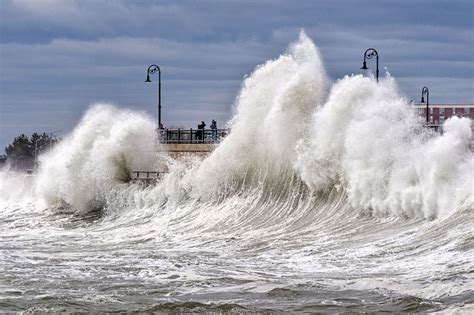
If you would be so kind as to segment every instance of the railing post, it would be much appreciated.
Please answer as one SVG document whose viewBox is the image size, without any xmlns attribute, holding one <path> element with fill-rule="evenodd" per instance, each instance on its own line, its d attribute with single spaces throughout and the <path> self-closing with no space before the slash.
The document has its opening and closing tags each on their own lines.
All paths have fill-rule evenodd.
<svg viewBox="0 0 474 315">
<path fill-rule="evenodd" d="M 217 142 L 227 136 L 228 130 L 226 129 L 195 129 L 191 128 L 181 131 L 181 127 L 176 129 L 164 129 L 163 134 L 162 143 L 210 143 Z M 189 136 L 187 135 L 189 131 Z"/>
</svg>

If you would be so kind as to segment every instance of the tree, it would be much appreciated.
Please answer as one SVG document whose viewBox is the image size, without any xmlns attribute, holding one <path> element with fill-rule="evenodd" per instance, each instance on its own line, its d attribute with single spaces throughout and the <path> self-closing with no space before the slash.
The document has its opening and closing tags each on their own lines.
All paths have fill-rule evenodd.
<svg viewBox="0 0 474 315">
<path fill-rule="evenodd" d="M 19 169 L 23 169 L 34 168 L 35 164 L 35 157 L 49 149 L 59 140 L 54 139 L 49 135 L 45 133 L 41 134 L 33 133 L 29 139 L 24 133 L 14 139 L 12 143 L 8 145 L 5 149 L 7 160 L 10 164 Z"/>
</svg>

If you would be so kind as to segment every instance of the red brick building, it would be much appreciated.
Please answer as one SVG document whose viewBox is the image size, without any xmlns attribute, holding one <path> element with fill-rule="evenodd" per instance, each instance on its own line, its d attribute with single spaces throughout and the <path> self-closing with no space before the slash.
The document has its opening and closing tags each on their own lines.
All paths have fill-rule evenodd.
<svg viewBox="0 0 474 315">
<path fill-rule="evenodd" d="M 446 119 L 453 116 L 466 117 L 471 118 L 471 125 L 474 120 L 474 104 L 429 104 L 429 125 L 442 125 Z M 422 117 L 426 118 L 426 104 L 420 103 L 414 104 Z"/>
</svg>

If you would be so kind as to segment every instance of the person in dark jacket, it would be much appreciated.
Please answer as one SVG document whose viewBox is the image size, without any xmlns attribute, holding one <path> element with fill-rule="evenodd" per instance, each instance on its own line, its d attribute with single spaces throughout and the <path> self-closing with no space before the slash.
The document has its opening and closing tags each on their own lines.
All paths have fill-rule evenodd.
<svg viewBox="0 0 474 315">
<path fill-rule="evenodd" d="M 210 126 L 211 131 L 211 135 L 213 142 L 216 142 L 217 140 L 217 124 L 215 120 L 213 119 Z"/>
<path fill-rule="evenodd" d="M 201 121 L 201 124 L 198 125 L 198 131 L 196 133 L 197 139 L 203 141 L 204 139 L 204 130 L 206 125 L 204 121 Z"/>
</svg>

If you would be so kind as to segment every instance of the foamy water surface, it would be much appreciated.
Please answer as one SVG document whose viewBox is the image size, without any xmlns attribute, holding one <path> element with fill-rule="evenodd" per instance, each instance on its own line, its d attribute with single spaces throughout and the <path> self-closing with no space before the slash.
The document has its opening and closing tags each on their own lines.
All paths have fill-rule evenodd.
<svg viewBox="0 0 474 315">
<path fill-rule="evenodd" d="M 472 136 L 469 119 L 455 117 L 445 122 L 443 136 L 424 129 L 421 120 L 398 90 L 395 79 L 386 76 L 378 85 L 374 79 L 357 75 L 345 77 L 333 83 L 327 79 L 317 48 L 303 32 L 299 40 L 290 46 L 287 53 L 258 67 L 243 83 L 229 127 L 233 130 L 206 159 L 175 160 L 157 151 L 154 124 L 146 115 L 102 104 L 91 107 L 74 131 L 51 151 L 40 157 L 41 167 L 37 175 L 31 176 L 3 170 L 0 175 L 0 309 L 4 311 L 47 312 L 103 312 L 107 311 L 144 312 L 228 312 L 235 313 L 275 311 L 302 312 L 417 312 L 421 311 L 474 312 L 474 284 L 474 158 L 469 146 Z M 170 170 L 158 183 L 145 187 L 128 181 L 131 170 L 164 168 Z"/>
</svg>

